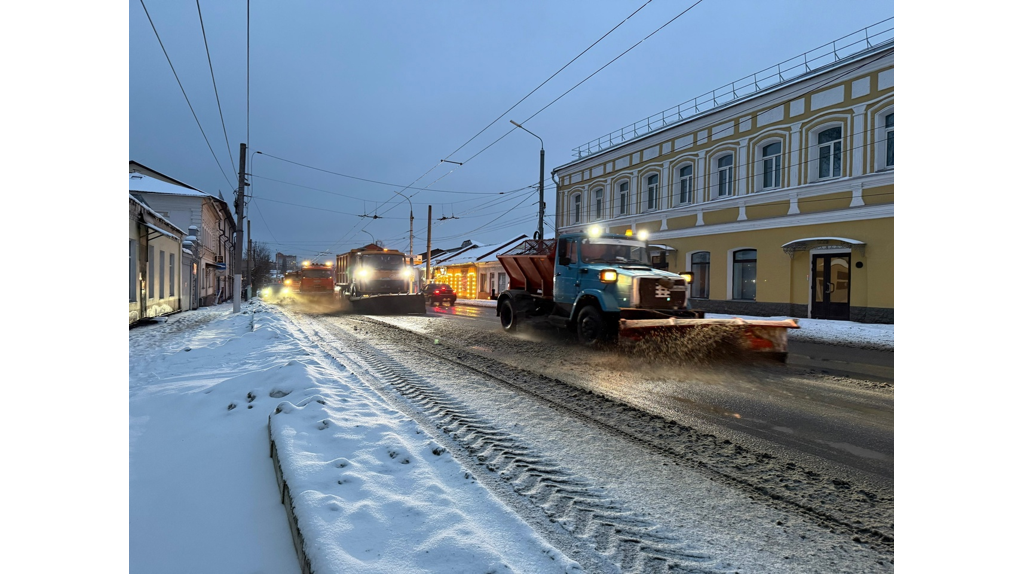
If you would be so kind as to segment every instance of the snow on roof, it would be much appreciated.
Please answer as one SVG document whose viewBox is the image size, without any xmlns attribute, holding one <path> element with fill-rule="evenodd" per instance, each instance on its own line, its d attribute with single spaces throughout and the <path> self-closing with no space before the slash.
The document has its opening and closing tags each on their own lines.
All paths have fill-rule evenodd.
<svg viewBox="0 0 1024 574">
<path fill-rule="evenodd" d="M 206 197 L 213 197 L 206 193 L 197 190 L 167 182 L 136 172 L 129 174 L 129 191 L 166 194 L 171 195 Z"/>
<path fill-rule="evenodd" d="M 453 265 L 473 263 L 484 261 L 497 261 L 497 253 L 514 244 L 528 238 L 527 234 L 521 234 L 504 242 L 492 244 L 471 246 L 446 258 L 437 260 L 437 265 Z"/>
<path fill-rule="evenodd" d="M 150 208 L 145 202 L 133 196 L 129 192 L 129 200 L 136 203 L 145 210 L 148 215 L 158 220 L 170 228 L 179 232 L 183 236 L 185 235 L 185 231 L 175 225 L 159 213 Z"/>
</svg>

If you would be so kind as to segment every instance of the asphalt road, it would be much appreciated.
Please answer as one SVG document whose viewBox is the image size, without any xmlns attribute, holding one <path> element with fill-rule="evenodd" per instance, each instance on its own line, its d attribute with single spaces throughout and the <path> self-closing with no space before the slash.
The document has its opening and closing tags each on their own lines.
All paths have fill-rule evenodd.
<svg viewBox="0 0 1024 574">
<path fill-rule="evenodd" d="M 529 363 L 530 369 L 572 383 L 658 415 L 757 446 L 767 451 L 781 448 L 805 459 L 805 464 L 836 465 L 890 485 L 893 477 L 893 353 L 791 341 L 788 364 L 725 364 L 708 368 L 670 369 L 651 367 L 640 360 L 598 358 L 604 364 L 580 367 L 577 357 L 583 352 L 568 337 L 541 331 L 544 348 L 562 348 L 545 360 L 508 356 L 507 360 Z M 465 331 L 501 332 L 494 308 L 458 305 L 427 308 L 426 318 Z M 499 345 L 477 345 L 477 350 L 493 356 L 504 353 Z M 446 332 L 439 323 L 431 332 Z"/>
</svg>

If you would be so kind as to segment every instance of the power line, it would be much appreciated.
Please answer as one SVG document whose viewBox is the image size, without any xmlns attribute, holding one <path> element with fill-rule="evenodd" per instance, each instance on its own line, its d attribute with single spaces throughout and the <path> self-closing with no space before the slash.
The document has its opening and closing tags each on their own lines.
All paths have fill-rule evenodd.
<svg viewBox="0 0 1024 574">
<path fill-rule="evenodd" d="M 220 116 L 225 143 L 228 151 L 228 156 L 232 166 L 233 172 L 237 172 L 234 163 L 228 138 L 218 91 L 212 64 L 212 59 L 210 53 L 201 11 L 199 0 L 196 0 L 197 10 L 199 17 L 205 47 L 214 90 L 218 109 Z"/>
<path fill-rule="evenodd" d="M 646 2 L 613 27 L 584 50 L 578 54 L 540 84 L 524 96 L 518 101 L 458 148 L 449 154 L 446 159 L 452 156 L 474 140 L 498 121 L 504 117 L 526 99 L 546 84 L 552 79 L 618 28 L 629 19 L 649 4 L 652 0 Z"/>
<path fill-rule="evenodd" d="M 317 167 L 272 155 L 266 152 L 258 152 L 262 155 L 305 168 L 346 178 L 381 185 L 392 187 L 400 187 L 402 184 L 391 183 L 354 176 Z M 413 189 L 423 191 L 432 191 L 440 193 L 445 193 L 471 195 L 498 195 L 524 190 L 527 186 L 511 190 L 496 192 L 471 192 L 448 190 L 440 190 L 407 186 L 403 189 Z"/>
<path fill-rule="evenodd" d="M 523 121 L 519 123 L 524 125 L 533 118 L 574 90 L 585 82 L 651 37 L 685 14 L 704 0 L 697 0 L 697 1 L 671 19 L 607 63 L 602 66 L 579 82 Z M 513 128 L 462 163 L 467 163 L 500 141 L 517 129 Z"/>
<path fill-rule="evenodd" d="M 190 102 L 178 76 L 174 68 L 170 58 L 155 27 L 155 25 L 144 3 L 144 0 L 140 0 L 147 17 L 156 36 L 163 52 L 172 70 L 172 72 L 199 128 L 217 165 L 233 190 L 236 184 L 232 183 L 224 171 L 223 168 L 215 154 L 196 114 L 193 107 Z"/>
</svg>

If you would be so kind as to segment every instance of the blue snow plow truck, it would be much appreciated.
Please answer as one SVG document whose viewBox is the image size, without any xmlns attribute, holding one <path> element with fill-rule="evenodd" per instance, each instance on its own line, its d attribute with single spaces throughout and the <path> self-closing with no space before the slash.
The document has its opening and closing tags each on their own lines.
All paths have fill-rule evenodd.
<svg viewBox="0 0 1024 574">
<path fill-rule="evenodd" d="M 543 321 L 575 332 L 581 345 L 592 346 L 624 340 L 638 341 L 647 338 L 677 334 L 685 336 L 688 330 L 710 327 L 735 329 L 741 336 L 737 338 L 740 347 L 786 361 L 788 329 L 799 328 L 795 320 L 706 319 L 703 311 L 691 309 L 688 296 L 692 273 L 671 273 L 650 263 L 647 241 L 630 235 L 600 233 L 596 230 L 586 233 L 568 233 L 549 240 L 531 240 L 497 257 L 509 277 L 509 288 L 500 294 L 497 301 L 497 311 L 503 330 L 511 332 L 532 321 Z"/>
</svg>

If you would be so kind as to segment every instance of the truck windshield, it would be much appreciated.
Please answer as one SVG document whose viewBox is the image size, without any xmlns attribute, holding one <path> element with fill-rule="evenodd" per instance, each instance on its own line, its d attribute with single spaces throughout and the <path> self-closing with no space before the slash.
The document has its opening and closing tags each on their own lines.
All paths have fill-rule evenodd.
<svg viewBox="0 0 1024 574">
<path fill-rule="evenodd" d="M 307 269 L 302 272 L 302 276 L 305 278 L 328 278 L 333 277 L 333 271 L 330 269 Z"/>
<path fill-rule="evenodd" d="M 628 263 L 646 265 L 650 265 L 647 249 L 642 241 L 608 238 L 587 238 L 582 241 L 580 252 L 581 258 L 584 263 Z"/>
<path fill-rule="evenodd" d="M 396 254 L 385 254 L 363 255 L 363 265 L 382 270 L 390 270 L 401 269 L 405 263 L 405 259 L 403 255 L 395 253 Z"/>
</svg>

